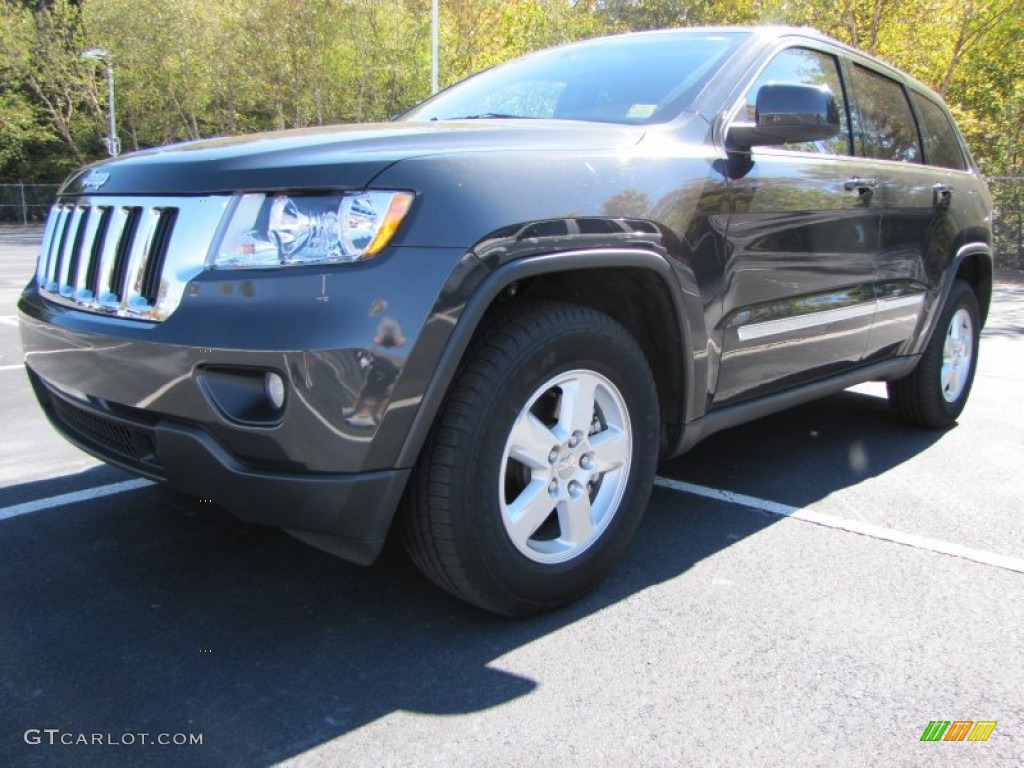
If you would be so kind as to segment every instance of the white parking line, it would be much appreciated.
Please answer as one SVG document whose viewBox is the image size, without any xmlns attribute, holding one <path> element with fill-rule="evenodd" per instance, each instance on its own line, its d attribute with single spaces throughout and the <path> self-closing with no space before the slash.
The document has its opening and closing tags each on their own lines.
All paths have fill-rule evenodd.
<svg viewBox="0 0 1024 768">
<path fill-rule="evenodd" d="M 0 324 L 16 327 L 18 326 L 18 317 L 15 315 L 2 315 L 0 318 Z"/>
<path fill-rule="evenodd" d="M 659 476 L 654 481 L 656 486 L 684 493 L 761 511 L 777 516 L 795 519 L 829 528 L 848 532 L 932 552 L 961 558 L 974 562 L 1024 574 L 1024 559 L 1016 558 L 870 524 L 794 507 L 747 495 L 702 486 Z M 97 499 L 154 485 L 153 480 L 135 479 L 22 503 L 0 509 L 0 521 L 64 505 Z"/>
<path fill-rule="evenodd" d="M 17 370 L 24 370 L 24 364 L 17 364 L 15 365 L 10 365 L 0 366 L 0 372 L 6 371 Z"/>
<path fill-rule="evenodd" d="M 64 505 L 86 501 L 126 492 L 154 485 L 154 481 L 143 479 L 136 479 L 82 490 L 23 503 L 0 509 L 0 520 L 3 520 Z"/>
<path fill-rule="evenodd" d="M 655 480 L 656 486 L 762 511 L 777 516 L 789 518 L 932 552 L 961 558 L 974 562 L 1024 574 L 1024 559 L 1017 558 L 962 546 L 957 544 L 858 521 L 850 520 L 804 508 L 793 507 L 751 496 L 711 488 L 658 476 Z"/>
</svg>

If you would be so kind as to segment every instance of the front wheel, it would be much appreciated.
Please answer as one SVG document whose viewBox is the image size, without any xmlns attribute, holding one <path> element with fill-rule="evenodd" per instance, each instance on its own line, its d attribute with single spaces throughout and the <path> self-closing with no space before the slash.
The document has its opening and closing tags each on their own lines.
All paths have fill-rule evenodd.
<svg viewBox="0 0 1024 768">
<path fill-rule="evenodd" d="M 506 615 L 527 615 L 558 607 L 587 593 L 623 554 L 644 513 L 657 460 L 660 422 L 656 390 L 646 359 L 633 337 L 610 317 L 589 308 L 537 301 L 517 308 L 492 319 L 468 354 L 411 481 L 404 512 L 403 539 L 414 562 L 433 581 L 455 595 L 482 608 Z"/>
<path fill-rule="evenodd" d="M 889 399 L 897 413 L 908 423 L 929 428 L 944 428 L 952 425 L 965 407 L 975 375 L 980 328 L 978 303 L 973 291 L 965 281 L 957 279 L 954 283 L 941 314 L 938 325 L 915 369 L 905 378 L 887 383 Z"/>
</svg>

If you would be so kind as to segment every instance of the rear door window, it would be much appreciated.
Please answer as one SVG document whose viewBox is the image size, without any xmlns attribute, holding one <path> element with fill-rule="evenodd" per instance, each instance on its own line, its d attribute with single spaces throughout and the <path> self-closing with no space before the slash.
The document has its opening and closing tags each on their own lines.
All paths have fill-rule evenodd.
<svg viewBox="0 0 1024 768">
<path fill-rule="evenodd" d="M 922 163 L 922 153 L 915 119 L 905 92 L 900 83 L 886 76 L 858 64 L 853 64 L 851 74 L 856 104 L 854 112 L 855 132 L 857 136 L 859 153 L 869 158 L 914 163 Z"/>
</svg>

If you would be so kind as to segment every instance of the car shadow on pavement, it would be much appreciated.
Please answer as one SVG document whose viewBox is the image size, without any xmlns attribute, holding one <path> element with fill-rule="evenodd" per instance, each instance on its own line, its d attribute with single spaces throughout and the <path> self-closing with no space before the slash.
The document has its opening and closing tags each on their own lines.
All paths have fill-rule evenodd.
<svg viewBox="0 0 1024 768">
<path fill-rule="evenodd" d="M 392 548 L 371 569 L 346 564 L 273 530 L 241 524 L 220 511 L 157 486 L 86 503 L 70 505 L 0 521 L 0 605 L 3 609 L 0 666 L 0 765 L 122 765 L 144 759 L 145 765 L 265 765 L 294 756 L 399 710 L 443 715 L 481 711 L 532 693 L 539 682 L 487 666 L 496 659 L 662 581 L 676 577 L 701 560 L 770 524 L 772 520 L 735 511 L 705 515 L 710 501 L 678 506 L 674 495 L 657 490 L 631 556 L 592 595 L 567 609 L 531 620 L 509 621 L 472 609 L 431 586 Z M 70 734 L 203 734 L 203 746 L 154 748 L 47 745 L 25 744 L 25 730 L 49 728 Z"/>
<path fill-rule="evenodd" d="M 891 409 L 885 397 L 853 391 L 844 392 L 713 435 L 684 456 L 662 465 L 660 474 L 692 483 L 744 494 L 796 507 L 803 507 L 825 498 L 835 492 L 880 475 L 921 453 L 942 438 L 946 431 L 921 429 L 901 422 Z"/>
<path fill-rule="evenodd" d="M 593 594 L 566 609 L 531 620 L 510 621 L 479 612 L 433 588 L 393 547 L 370 569 L 344 563 L 271 530 L 238 523 L 217 509 L 158 486 L 0 521 L 0 688 L 0 765 L 266 765 L 304 753 L 398 710 L 439 715 L 479 712 L 531 694 L 541 682 L 490 666 L 496 659 L 683 573 L 699 562 L 772 525 L 777 519 L 716 502 L 655 488 L 646 520 L 627 559 Z M 871 472 L 879 472 L 927 447 L 937 435 L 902 429 L 868 396 L 845 394 L 717 436 L 686 458 L 664 468 L 705 485 L 794 474 L 794 464 L 829 462 L 837 471 L 779 501 L 796 504 L 864 478 L 847 464 L 852 445 L 863 443 Z M 25 731 L 50 728 L 72 735 L 203 734 L 202 746 L 163 747 L 26 744 Z M 97 468 L 66 480 L 68 487 L 86 487 L 125 478 L 109 468 Z M 771 483 L 758 494 L 770 497 Z"/>
</svg>

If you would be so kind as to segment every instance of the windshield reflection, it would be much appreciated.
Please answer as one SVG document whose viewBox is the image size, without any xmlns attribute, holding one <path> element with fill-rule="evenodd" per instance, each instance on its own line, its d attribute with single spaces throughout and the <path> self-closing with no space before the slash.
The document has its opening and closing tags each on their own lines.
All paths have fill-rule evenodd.
<svg viewBox="0 0 1024 768">
<path fill-rule="evenodd" d="M 401 119 L 412 121 L 500 118 L 577 120 L 629 124 L 650 124 L 668 121 L 688 106 L 723 63 L 749 34 L 737 31 L 680 30 L 597 39 L 536 53 L 488 70 L 459 83 L 404 115 Z"/>
</svg>

